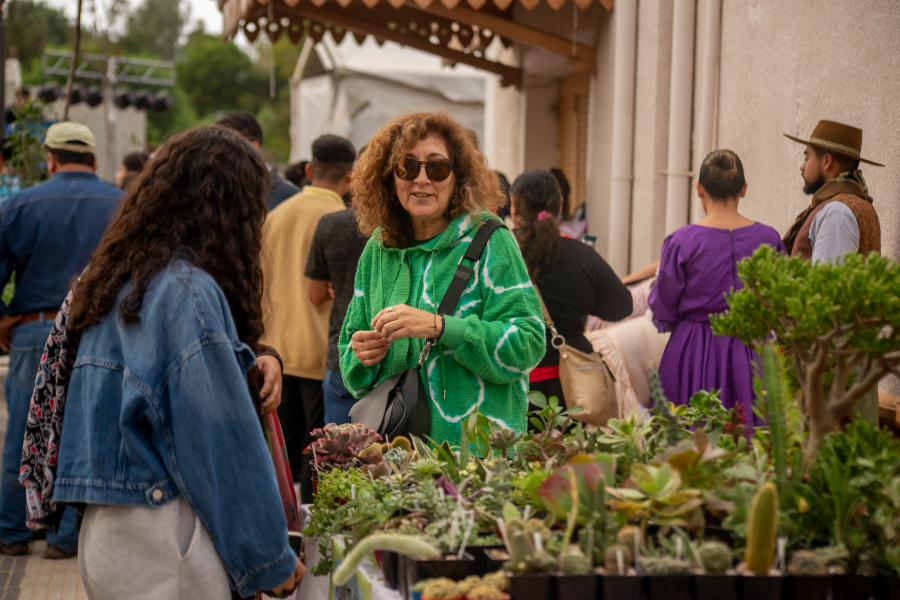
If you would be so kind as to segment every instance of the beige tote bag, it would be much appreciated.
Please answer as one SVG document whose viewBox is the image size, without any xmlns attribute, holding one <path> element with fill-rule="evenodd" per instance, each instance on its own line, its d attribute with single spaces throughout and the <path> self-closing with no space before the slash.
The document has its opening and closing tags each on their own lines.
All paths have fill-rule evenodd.
<svg viewBox="0 0 900 600">
<path fill-rule="evenodd" d="M 619 417 L 614 375 L 601 355 L 595 352 L 588 354 L 567 344 L 564 337 L 559 334 L 555 327 L 540 293 L 535 286 L 542 307 L 543 315 L 547 328 L 552 333 L 551 345 L 559 351 L 559 376 L 567 408 L 581 407 L 583 411 L 573 414 L 573 418 L 589 425 L 606 426 L 609 419 Z"/>
</svg>

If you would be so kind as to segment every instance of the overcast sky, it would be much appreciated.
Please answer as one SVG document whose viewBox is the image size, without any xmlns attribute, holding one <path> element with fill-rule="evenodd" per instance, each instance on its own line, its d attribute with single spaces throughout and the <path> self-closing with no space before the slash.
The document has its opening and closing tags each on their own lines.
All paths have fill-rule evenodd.
<svg viewBox="0 0 900 600">
<path fill-rule="evenodd" d="M 222 17 L 216 0 L 185 0 L 190 7 L 190 25 L 188 29 L 193 29 L 193 25 L 202 19 L 206 30 L 211 33 L 220 33 L 222 28 Z M 77 0 L 43 0 L 48 4 L 63 10 L 68 18 L 74 19 L 77 12 Z M 91 26 L 89 13 L 87 8 L 90 0 L 84 0 L 83 11 L 83 26 L 87 28 Z M 128 0 L 133 5 L 137 5 L 142 0 Z M 236 41 L 240 42 L 244 39 L 241 34 Z M 97 0 L 102 5 L 105 0 Z"/>
</svg>

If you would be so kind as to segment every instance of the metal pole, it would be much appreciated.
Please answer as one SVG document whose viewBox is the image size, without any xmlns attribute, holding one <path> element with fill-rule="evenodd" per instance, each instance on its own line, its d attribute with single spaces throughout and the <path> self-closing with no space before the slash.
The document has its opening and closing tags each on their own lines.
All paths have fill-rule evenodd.
<svg viewBox="0 0 900 600">
<path fill-rule="evenodd" d="M 108 181 L 114 181 L 116 170 L 118 166 L 118 159 L 116 149 L 116 134 L 115 129 L 117 108 L 114 104 L 114 86 L 117 81 L 116 75 L 117 69 L 116 57 L 110 57 L 107 62 L 107 70 L 106 75 L 102 80 L 103 101 L 105 121 L 105 134 L 106 138 L 104 178 Z"/>
<path fill-rule="evenodd" d="M 6 28 L 3 22 L 3 9 L 4 1 L 0 0 L 0 111 L 3 115 L 2 127 L 0 127 L 0 147 L 5 141 L 5 132 L 6 128 L 5 119 L 5 79 L 6 71 L 5 67 L 6 59 Z"/>
<path fill-rule="evenodd" d="M 70 103 L 70 98 L 77 64 L 80 50 L 81 34 L 81 20 L 83 0 L 78 0 L 75 37 L 75 43 L 67 78 L 64 102 L 63 121 L 67 121 Z"/>
</svg>

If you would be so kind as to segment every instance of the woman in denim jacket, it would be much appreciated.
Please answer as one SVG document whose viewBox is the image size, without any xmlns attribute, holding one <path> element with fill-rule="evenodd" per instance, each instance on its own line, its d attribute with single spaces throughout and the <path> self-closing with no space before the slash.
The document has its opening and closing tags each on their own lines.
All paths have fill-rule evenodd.
<svg viewBox="0 0 900 600">
<path fill-rule="evenodd" d="M 79 564 L 85 589 L 91 599 L 231 598 L 230 587 L 243 597 L 261 590 L 293 590 L 306 571 L 289 546 L 286 524 L 272 463 L 247 386 L 246 371 L 255 364 L 254 352 L 263 331 L 261 308 L 263 284 L 260 264 L 261 228 L 266 212 L 264 198 L 268 190 L 268 171 L 258 151 L 234 133 L 214 126 L 183 133 L 169 140 L 135 182 L 75 290 L 70 316 L 70 331 L 82 335 L 68 390 L 54 501 L 85 506 L 79 549 Z"/>
</svg>

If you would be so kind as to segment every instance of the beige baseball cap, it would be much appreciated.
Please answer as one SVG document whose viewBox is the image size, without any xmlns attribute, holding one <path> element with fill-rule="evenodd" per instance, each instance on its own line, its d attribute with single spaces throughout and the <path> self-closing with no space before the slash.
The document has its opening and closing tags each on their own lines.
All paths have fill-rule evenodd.
<svg viewBox="0 0 900 600">
<path fill-rule="evenodd" d="M 52 125 L 48 128 L 44 143 L 45 148 L 84 153 L 93 153 L 95 149 L 95 137 L 91 130 L 83 124 L 71 122 L 60 122 Z"/>
</svg>

